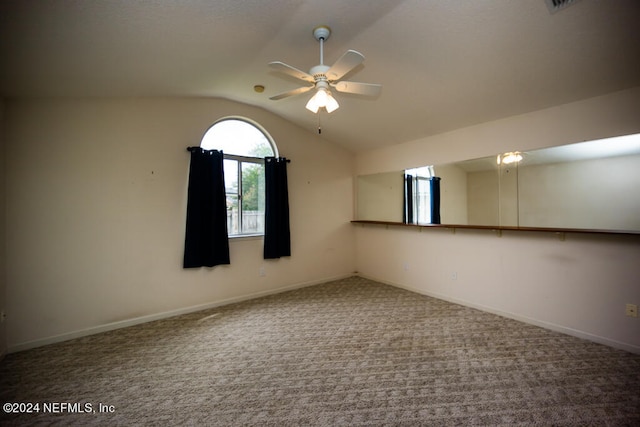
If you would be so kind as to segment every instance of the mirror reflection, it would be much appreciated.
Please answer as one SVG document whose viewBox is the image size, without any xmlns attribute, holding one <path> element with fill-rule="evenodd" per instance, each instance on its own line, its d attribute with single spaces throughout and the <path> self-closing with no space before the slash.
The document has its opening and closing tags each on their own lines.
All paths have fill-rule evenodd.
<svg viewBox="0 0 640 427">
<path fill-rule="evenodd" d="M 357 209 L 356 218 L 362 220 L 371 220 L 397 222 L 403 222 L 404 201 L 403 196 L 403 191 L 404 173 L 401 171 L 384 173 L 361 176 L 357 178 Z"/>
<path fill-rule="evenodd" d="M 525 152 L 502 153 L 489 157 L 407 170 L 358 177 L 356 219 L 426 224 L 529 227 L 640 231 L 640 135 L 631 135 Z"/>
</svg>

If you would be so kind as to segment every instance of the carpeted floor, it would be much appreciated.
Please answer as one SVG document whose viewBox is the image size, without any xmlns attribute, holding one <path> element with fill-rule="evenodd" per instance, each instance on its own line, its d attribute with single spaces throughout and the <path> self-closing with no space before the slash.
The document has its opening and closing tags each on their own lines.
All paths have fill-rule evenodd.
<svg viewBox="0 0 640 427">
<path fill-rule="evenodd" d="M 27 410 L 29 402 L 40 406 L 31 414 L 0 414 L 1 425 L 98 425 L 119 426 L 216 425 L 331 426 L 358 425 L 640 425 L 640 356 L 360 278 L 354 277 L 293 291 L 8 355 L 0 365 L 0 398 L 3 404 L 15 402 L 12 409 Z"/>
</svg>

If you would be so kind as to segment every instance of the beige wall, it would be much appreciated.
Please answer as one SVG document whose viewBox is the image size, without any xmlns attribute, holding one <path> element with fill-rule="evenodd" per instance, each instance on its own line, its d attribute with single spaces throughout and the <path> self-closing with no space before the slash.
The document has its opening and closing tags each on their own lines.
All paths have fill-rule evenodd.
<svg viewBox="0 0 640 427">
<path fill-rule="evenodd" d="M 263 110 L 223 100 L 207 99 L 136 99 L 82 100 L 31 100 L 7 102 L 5 111 L 7 176 L 7 274 L 8 350 L 20 349 L 172 313 L 351 274 L 355 261 L 353 230 L 349 223 L 352 218 L 353 183 L 353 155 Z M 215 120 L 228 115 L 243 115 L 261 124 L 273 136 L 281 155 L 292 159 L 288 167 L 291 218 L 292 256 L 278 260 L 262 260 L 262 239 L 235 239 L 230 242 L 231 266 L 184 270 L 182 266 L 189 154 L 185 147 L 198 144 L 202 135 Z M 267 275 L 258 275 L 262 267 Z"/>
<path fill-rule="evenodd" d="M 640 304 L 640 263 L 640 236 L 567 234 L 564 241 L 553 233 L 504 232 L 501 237 L 490 230 L 427 230 L 420 233 L 412 229 L 354 226 L 356 233 L 357 270 L 365 276 L 445 299 L 476 307 L 640 353 L 640 318 L 625 317 L 625 303 Z M 640 88 L 604 96 L 471 127 L 395 146 L 358 154 L 356 161 L 358 173 L 371 173 L 478 158 L 513 150 L 526 150 L 640 132 Z"/>
</svg>

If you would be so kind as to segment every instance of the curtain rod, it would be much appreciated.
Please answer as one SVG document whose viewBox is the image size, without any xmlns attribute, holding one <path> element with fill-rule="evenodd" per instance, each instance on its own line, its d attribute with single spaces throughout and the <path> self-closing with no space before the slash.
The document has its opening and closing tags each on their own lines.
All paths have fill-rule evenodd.
<svg viewBox="0 0 640 427">
<path fill-rule="evenodd" d="M 290 163 L 291 161 L 291 160 L 284 157 L 280 157 L 268 156 L 269 157 L 265 157 L 265 159 L 268 158 L 273 158 L 277 160 L 283 160 L 287 163 Z"/>
<path fill-rule="evenodd" d="M 208 151 L 209 150 L 205 150 L 198 146 L 188 146 L 186 149 L 187 151 L 192 152 L 198 150 Z M 276 159 L 283 159 L 287 162 L 285 163 L 290 163 L 291 161 L 291 160 L 284 157 L 280 157 Z M 267 156 L 270 157 L 274 157 L 272 156 Z"/>
</svg>

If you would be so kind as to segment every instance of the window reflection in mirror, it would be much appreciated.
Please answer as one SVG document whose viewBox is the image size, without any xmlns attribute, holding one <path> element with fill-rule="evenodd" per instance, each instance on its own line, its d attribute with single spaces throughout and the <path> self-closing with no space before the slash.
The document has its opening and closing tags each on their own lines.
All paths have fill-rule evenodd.
<svg viewBox="0 0 640 427">
<path fill-rule="evenodd" d="M 433 195 L 431 189 L 431 179 L 434 175 L 434 170 L 432 165 L 418 168 L 408 169 L 404 171 L 404 179 L 405 183 L 404 194 L 404 215 L 403 219 L 405 223 L 414 224 L 428 224 L 432 223 L 432 206 L 434 202 Z"/>
</svg>

